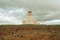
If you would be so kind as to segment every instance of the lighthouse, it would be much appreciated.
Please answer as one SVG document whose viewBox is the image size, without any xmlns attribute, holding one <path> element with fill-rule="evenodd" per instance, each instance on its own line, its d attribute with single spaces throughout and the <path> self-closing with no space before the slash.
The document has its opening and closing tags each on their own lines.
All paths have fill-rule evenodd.
<svg viewBox="0 0 60 40">
<path fill-rule="evenodd" d="M 26 15 L 26 18 L 22 20 L 22 24 L 39 24 L 39 23 L 33 16 L 32 11 L 28 11 Z"/>
</svg>

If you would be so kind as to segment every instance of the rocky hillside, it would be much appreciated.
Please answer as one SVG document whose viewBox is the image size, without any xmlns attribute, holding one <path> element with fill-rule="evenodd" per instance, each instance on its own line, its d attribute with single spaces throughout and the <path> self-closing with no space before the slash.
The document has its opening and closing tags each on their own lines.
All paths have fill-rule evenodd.
<svg viewBox="0 0 60 40">
<path fill-rule="evenodd" d="M 0 40 L 60 40 L 60 25 L 0 25 Z"/>
</svg>

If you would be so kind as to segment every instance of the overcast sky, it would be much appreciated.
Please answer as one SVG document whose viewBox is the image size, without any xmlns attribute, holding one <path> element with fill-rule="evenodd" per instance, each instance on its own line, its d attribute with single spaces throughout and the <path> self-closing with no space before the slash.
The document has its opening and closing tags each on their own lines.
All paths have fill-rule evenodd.
<svg viewBox="0 0 60 40">
<path fill-rule="evenodd" d="M 28 10 L 32 10 L 34 17 L 39 21 L 40 21 L 41 24 L 60 24 L 60 0 L 0 0 L 0 24 L 6 24 L 6 23 L 10 24 L 14 23 L 12 24 L 19 24 L 20 23 L 21 25 L 21 20 L 23 19 L 26 14 Z"/>
</svg>

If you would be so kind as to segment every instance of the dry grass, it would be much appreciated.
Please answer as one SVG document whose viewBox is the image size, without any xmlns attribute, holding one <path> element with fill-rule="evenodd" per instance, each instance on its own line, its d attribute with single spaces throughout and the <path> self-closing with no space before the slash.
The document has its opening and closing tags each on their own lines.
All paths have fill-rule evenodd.
<svg viewBox="0 0 60 40">
<path fill-rule="evenodd" d="M 60 40 L 60 25 L 31 25 L 27 24 L 29 25 L 0 25 L 0 40 Z"/>
</svg>

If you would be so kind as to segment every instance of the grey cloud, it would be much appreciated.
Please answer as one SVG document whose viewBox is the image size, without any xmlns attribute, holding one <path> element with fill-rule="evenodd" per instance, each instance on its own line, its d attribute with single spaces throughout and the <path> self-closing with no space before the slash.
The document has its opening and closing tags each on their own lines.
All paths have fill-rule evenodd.
<svg viewBox="0 0 60 40">
<path fill-rule="evenodd" d="M 18 22 L 22 19 L 23 19 L 29 9 L 31 9 L 35 18 L 39 21 L 48 21 L 60 19 L 60 0 L 0 0 L 0 22 L 3 23 L 9 23 L 18 21 Z"/>
<path fill-rule="evenodd" d="M 12 7 L 10 6 L 17 7 L 22 7 L 34 9 L 42 9 L 40 8 L 44 9 L 48 9 L 52 8 L 55 9 L 60 7 L 60 5 L 59 0 L 6 0 L 4 1 L 0 0 L 1 6 L 3 6 L 10 7 L 8 6 Z M 2 3 L 1 4 L 1 2 L 2 2 Z"/>
</svg>

